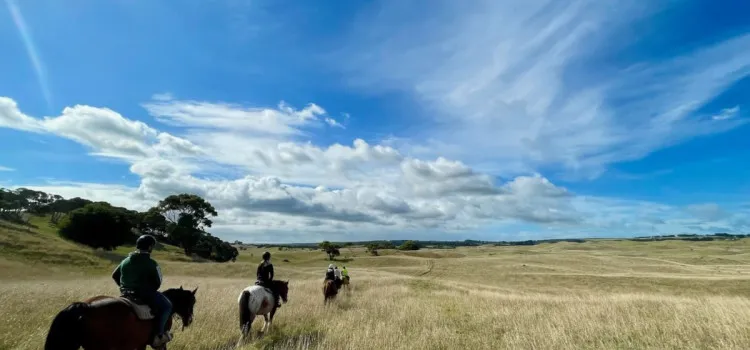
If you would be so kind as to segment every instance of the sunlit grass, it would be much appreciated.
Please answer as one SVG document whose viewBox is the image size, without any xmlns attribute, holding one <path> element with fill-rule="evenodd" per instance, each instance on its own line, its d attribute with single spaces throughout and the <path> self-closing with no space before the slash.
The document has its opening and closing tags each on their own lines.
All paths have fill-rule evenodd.
<svg viewBox="0 0 750 350">
<path fill-rule="evenodd" d="M 746 296 L 750 294 L 750 256 L 744 252 L 749 240 L 730 242 L 653 242 L 601 241 L 578 244 L 561 243 L 526 247 L 483 247 L 420 251 L 409 255 L 394 251 L 373 258 L 360 248 L 341 251 L 352 276 L 352 291 L 342 292 L 334 303 L 324 308 L 321 288 L 324 270 L 328 263 L 323 252 L 304 250 L 271 250 L 279 279 L 290 280 L 290 301 L 279 310 L 270 333 L 236 348 L 239 335 L 237 298 L 241 290 L 254 281 L 255 265 L 263 249 L 244 250 L 237 263 L 189 263 L 170 250 L 154 254 L 166 273 L 165 287 L 199 288 L 194 325 L 182 331 L 178 329 L 169 349 L 597 349 L 746 349 L 750 341 L 750 305 Z M 35 233 L 47 237 L 48 243 L 28 232 L 2 230 L 0 240 L 7 245 L 0 253 L 0 349 L 40 349 L 53 316 L 70 302 L 98 294 L 116 295 L 116 286 L 107 276 L 116 259 L 59 239 L 49 232 Z M 42 253 L 69 255 L 72 259 L 32 261 L 36 255 L 11 251 L 28 249 Z M 254 324 L 255 333 L 263 326 L 261 317 Z M 88 267 L 79 265 L 80 261 L 93 261 Z"/>
</svg>

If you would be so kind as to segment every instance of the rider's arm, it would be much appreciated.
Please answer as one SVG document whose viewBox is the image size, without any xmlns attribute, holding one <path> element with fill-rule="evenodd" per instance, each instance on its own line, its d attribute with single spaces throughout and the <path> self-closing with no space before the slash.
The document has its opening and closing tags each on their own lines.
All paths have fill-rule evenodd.
<svg viewBox="0 0 750 350">
<path fill-rule="evenodd" d="M 153 266 L 152 270 L 150 274 L 151 285 L 154 290 L 158 290 L 160 288 L 162 281 L 162 275 L 160 267 L 154 260 L 153 262 Z"/>
<path fill-rule="evenodd" d="M 118 286 L 118 287 L 120 286 L 121 268 L 121 264 L 114 269 L 114 270 L 111 276 L 112 278 Z"/>
<path fill-rule="evenodd" d="M 274 278 L 274 269 L 272 264 L 269 264 L 268 269 L 269 270 L 270 280 L 273 280 Z"/>
</svg>

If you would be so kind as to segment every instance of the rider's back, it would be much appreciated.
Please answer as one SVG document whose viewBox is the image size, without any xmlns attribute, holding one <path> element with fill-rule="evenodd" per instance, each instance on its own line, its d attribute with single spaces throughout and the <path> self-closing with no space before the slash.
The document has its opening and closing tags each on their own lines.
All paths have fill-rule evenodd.
<svg viewBox="0 0 750 350">
<path fill-rule="evenodd" d="M 138 293 L 150 293 L 158 290 L 161 284 L 161 278 L 158 264 L 150 256 L 150 254 L 134 252 L 122 261 L 120 265 L 120 286 L 122 290 L 130 291 Z"/>
</svg>

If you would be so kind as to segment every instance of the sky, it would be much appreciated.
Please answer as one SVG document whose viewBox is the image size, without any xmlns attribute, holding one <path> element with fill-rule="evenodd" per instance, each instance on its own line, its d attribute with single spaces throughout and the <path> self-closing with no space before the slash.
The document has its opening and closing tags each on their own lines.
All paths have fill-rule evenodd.
<svg viewBox="0 0 750 350">
<path fill-rule="evenodd" d="M 623 237 L 677 233 L 750 232 L 750 4 L 744 0 L 555 1 L 497 1 L 399 0 L 318 2 L 278 0 L 96 1 L 0 0 L 0 187 L 27 187 L 71 197 L 78 196 L 144 211 L 172 193 L 195 193 L 207 199 L 220 212 L 210 232 L 224 239 L 269 243 L 386 239 L 479 240 L 515 240 L 584 237 Z"/>
</svg>

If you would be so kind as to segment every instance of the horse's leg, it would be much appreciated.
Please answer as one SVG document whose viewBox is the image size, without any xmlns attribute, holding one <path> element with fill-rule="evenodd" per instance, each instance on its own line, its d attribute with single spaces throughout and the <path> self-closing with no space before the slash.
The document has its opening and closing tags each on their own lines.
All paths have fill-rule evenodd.
<svg viewBox="0 0 750 350">
<path fill-rule="evenodd" d="M 243 325 L 241 335 L 241 339 L 242 339 L 246 338 L 251 331 L 252 324 L 256 316 L 250 313 L 250 317 L 248 319 L 249 321 Z"/>
<path fill-rule="evenodd" d="M 270 314 L 267 319 L 268 325 L 268 329 L 269 331 L 273 323 L 273 319 L 275 314 L 277 310 L 277 308 L 275 307 L 271 310 Z"/>
<path fill-rule="evenodd" d="M 264 324 L 262 329 L 262 333 L 265 335 L 270 327 L 270 322 L 268 314 L 264 314 L 263 316 L 264 318 Z"/>
</svg>

